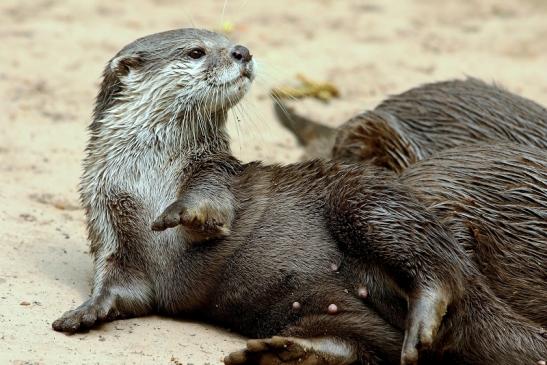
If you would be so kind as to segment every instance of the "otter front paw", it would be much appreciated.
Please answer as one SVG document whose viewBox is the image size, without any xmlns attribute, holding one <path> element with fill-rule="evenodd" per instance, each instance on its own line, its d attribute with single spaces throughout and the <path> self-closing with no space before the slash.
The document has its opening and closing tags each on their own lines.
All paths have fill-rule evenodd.
<svg viewBox="0 0 547 365">
<path fill-rule="evenodd" d="M 165 209 L 154 221 L 151 227 L 153 231 L 160 231 L 180 225 L 183 226 L 193 241 L 201 241 L 228 236 L 230 232 L 231 215 L 228 210 L 224 211 L 213 207 L 205 202 L 198 207 L 187 207 L 182 200 L 177 200 Z"/>
<path fill-rule="evenodd" d="M 334 354 L 322 351 L 314 347 L 312 340 L 288 337 L 279 337 L 275 336 L 269 339 L 248 340 L 246 349 L 232 353 L 224 359 L 225 365 L 329 365 L 343 365 L 352 363 L 356 359 L 340 354 Z"/>
<path fill-rule="evenodd" d="M 431 348 L 432 345 L 443 318 L 446 313 L 449 301 L 449 297 L 445 291 L 440 289 L 421 289 L 417 297 L 409 300 L 409 310 L 407 316 L 407 322 L 401 357 L 401 365 L 413 365 L 418 363 L 419 354 L 419 350 Z"/>
<path fill-rule="evenodd" d="M 153 222 L 150 228 L 155 231 L 162 231 L 171 228 L 175 227 L 182 224 L 185 218 L 187 212 L 186 208 L 181 200 L 177 200 L 166 208 Z"/>
</svg>

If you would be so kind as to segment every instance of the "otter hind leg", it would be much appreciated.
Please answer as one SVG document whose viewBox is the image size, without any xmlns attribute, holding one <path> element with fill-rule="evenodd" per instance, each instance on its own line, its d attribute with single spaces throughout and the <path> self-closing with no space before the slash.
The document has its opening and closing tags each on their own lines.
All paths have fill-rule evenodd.
<svg viewBox="0 0 547 365">
<path fill-rule="evenodd" d="M 340 304 L 339 312 L 335 313 L 318 313 L 305 315 L 279 333 L 279 337 L 260 340 L 250 340 L 245 349 L 230 354 L 225 360 L 225 364 L 230 365 L 344 365 L 362 363 L 373 365 L 398 363 L 400 359 L 400 351 L 403 338 L 399 330 L 393 327 L 374 311 L 367 307 L 357 298 L 342 297 L 332 298 L 332 293 L 329 288 L 325 293 L 320 292 L 320 299 L 330 295 L 333 302 Z"/>
<path fill-rule="evenodd" d="M 241 351 L 235 352 L 226 357 L 224 361 L 226 365 L 251 365 L 255 364 L 266 365 L 346 365 L 354 363 L 357 359 L 356 349 L 350 342 L 331 337 L 311 338 L 280 337 L 276 336 L 268 339 L 248 340 L 246 349 Z"/>
</svg>

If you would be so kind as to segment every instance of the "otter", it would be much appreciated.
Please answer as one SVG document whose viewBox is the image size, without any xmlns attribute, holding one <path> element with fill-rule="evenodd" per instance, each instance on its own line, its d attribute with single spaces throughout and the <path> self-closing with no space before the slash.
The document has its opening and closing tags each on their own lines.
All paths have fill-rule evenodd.
<svg viewBox="0 0 547 365">
<path fill-rule="evenodd" d="M 369 206 L 377 204 L 387 210 L 380 223 L 394 226 L 388 237 L 376 229 L 373 216 L 367 216 L 367 239 L 385 242 L 387 247 L 401 248 L 402 236 L 419 236 L 422 229 L 428 231 L 426 240 L 438 241 L 430 228 L 404 220 L 407 214 L 419 215 L 421 207 L 406 211 L 410 202 L 399 196 L 393 201 L 383 194 L 393 194 L 392 186 L 399 184 L 409 188 L 435 217 L 448 227 L 460 246 L 470 253 L 464 293 L 461 300 L 453 303 L 433 344 L 432 349 L 445 357 L 433 357 L 432 363 L 462 363 L 469 364 L 502 363 L 507 364 L 534 363 L 547 355 L 547 337 L 542 327 L 547 325 L 543 300 L 547 292 L 547 238 L 544 233 L 547 229 L 547 168 L 542 150 L 511 144 L 483 145 L 467 146 L 449 150 L 412 166 L 400 177 L 378 173 L 361 182 L 366 175 L 364 171 L 335 183 L 336 195 L 325 199 L 331 207 L 327 214 L 330 233 L 338 231 L 338 226 L 350 224 L 354 229 L 359 226 L 352 219 L 363 220 L 362 216 L 352 217 L 356 210 L 350 203 L 360 196 Z M 374 256 L 360 235 L 348 236 L 344 229 L 345 237 L 337 241 L 347 256 L 334 268 L 351 282 L 353 295 L 368 299 L 368 304 L 395 328 L 405 328 L 405 305 L 398 285 L 376 273 L 378 261 L 369 262 L 366 256 Z M 325 161 L 311 161 L 283 167 L 283 177 L 270 177 L 267 195 L 279 190 L 299 195 L 305 192 L 324 200 L 321 190 L 312 188 L 320 180 L 338 179 L 345 170 L 336 164 L 334 171 L 329 171 Z M 232 354 L 225 360 L 225 364 L 277 364 L 285 356 L 294 361 L 313 348 L 313 342 L 292 338 L 275 337 L 271 339 L 250 341 L 246 350 Z M 315 318 L 302 329 L 284 332 L 285 336 L 313 337 L 342 331 L 346 337 L 356 337 L 364 323 L 341 326 L 334 318 L 328 322 Z M 154 228 L 160 230 L 179 225 L 177 217 L 184 209 L 183 198 L 171 204 L 154 223 Z M 248 180 L 271 172 L 272 166 L 248 166 L 234 178 L 234 191 L 241 189 L 241 179 Z M 248 191 L 239 191 L 236 200 L 248 200 Z M 508 189 L 502 192 L 492 191 L 492 184 Z M 301 311 L 301 300 L 293 302 L 293 309 Z M 385 184 L 391 188 L 386 191 L 377 188 Z M 287 178 L 298 180 L 297 189 L 293 181 L 285 182 Z M 365 276 L 364 280 L 356 282 L 350 279 Z M 355 189 L 362 182 L 367 190 Z M 334 322 L 338 328 L 336 332 L 330 327 Z M 514 341 L 525 341 L 516 348 Z M 276 167 L 275 175 L 281 174 L 280 167 Z M 237 324 L 231 320 L 228 325 L 234 328 Z M 409 364 L 417 359 L 404 358 Z M 254 294 L 245 288 L 245 296 Z M 257 263 L 250 254 L 248 260 Z M 308 177 L 310 167 L 314 174 Z M 504 228 L 497 232 L 500 223 Z M 356 319 L 344 318 L 344 322 Z"/>
<path fill-rule="evenodd" d="M 306 147 L 308 157 L 318 156 L 357 162 L 367 161 L 376 165 L 388 168 L 399 173 L 412 164 L 445 149 L 476 142 L 512 142 L 547 149 L 547 109 L 532 101 L 512 93 L 496 85 L 490 85 L 473 77 L 462 80 L 457 80 L 429 83 L 388 98 L 382 102 L 374 109 L 357 115 L 336 129 L 327 127 L 298 114 L 282 101 L 275 104 L 276 114 L 283 125 L 295 135 L 300 143 Z"/>
<path fill-rule="evenodd" d="M 204 30 L 184 29 L 147 36 L 125 47 L 107 64 L 96 105 L 81 185 L 82 202 L 85 207 L 95 272 L 91 298 L 53 323 L 54 330 L 72 332 L 89 328 L 100 322 L 157 312 L 173 315 L 190 315 L 234 329 L 245 335 L 271 339 L 250 341 L 246 350 L 230 355 L 226 363 L 290 363 L 304 359 L 310 363 L 328 364 L 417 362 L 419 348 L 421 362 L 458 359 L 471 363 L 517 363 L 541 360 L 547 346 L 538 326 L 517 315 L 491 295 L 480 272 L 451 232 L 392 173 L 372 166 L 318 160 L 286 166 L 267 166 L 257 163 L 242 164 L 231 155 L 225 127 L 227 110 L 243 97 L 254 76 L 252 57 L 246 47 L 234 45 L 223 36 Z M 476 352 L 459 352 L 473 339 L 460 334 L 470 328 L 489 342 L 488 357 L 475 358 Z M 467 304 L 481 304 L 473 314 L 481 319 L 503 317 L 494 323 L 471 323 Z M 183 226 L 168 230 L 161 229 L 181 222 Z"/>
<path fill-rule="evenodd" d="M 432 348 L 445 356 L 443 363 L 458 357 L 460 363 L 481 364 L 501 361 L 505 364 L 532 363 L 545 356 L 547 343 L 541 326 L 547 324 L 542 299 L 547 293 L 545 260 L 547 253 L 545 236 L 547 207 L 547 168 L 541 151 L 516 145 L 476 146 L 456 148 L 412 166 L 400 178 L 378 174 L 365 181 L 366 191 L 355 189 L 366 174 L 362 172 L 349 178 L 343 177 L 335 188 L 336 196 L 325 199 L 331 207 L 327 221 L 330 232 L 337 232 L 340 225 L 349 224 L 356 227 L 351 216 L 355 210 L 350 204 L 360 195 L 366 195 L 367 205 L 380 205 L 389 212 L 382 216 L 381 223 L 396 226 L 387 238 L 376 227 L 373 216 L 367 217 L 367 238 L 387 243 L 389 247 L 399 248 L 402 240 L 397 234 L 418 236 L 421 230 L 433 231 L 421 225 L 409 229 L 413 223 L 404 220 L 405 214 L 421 214 L 417 206 L 406 212 L 409 202 L 399 197 L 393 201 L 382 193 L 393 194 L 393 190 L 383 191 L 377 186 L 385 184 L 391 188 L 398 183 L 412 189 L 441 222 L 449 226 L 458 243 L 470 254 L 465 293 L 446 316 Z M 360 236 L 337 240 L 347 255 L 337 269 L 352 285 L 351 291 L 362 298 L 364 289 L 370 306 L 397 328 L 405 328 L 405 305 L 398 293 L 398 285 L 370 273 L 379 270 L 377 261 L 371 262 L 363 255 L 373 255 Z M 332 173 L 325 161 L 311 161 L 282 168 L 285 176 L 268 178 L 268 192 L 261 195 L 269 196 L 280 190 L 299 195 L 312 190 L 315 196 L 324 199 L 321 190 L 313 189 L 318 180 L 327 180 L 334 175 L 337 181 L 346 170 L 337 166 Z M 297 346 L 305 346 L 295 339 L 278 338 L 250 341 L 247 350 L 233 354 L 225 360 L 227 364 L 256 364 L 274 354 L 283 357 L 287 346 L 297 348 L 289 355 L 299 358 L 305 350 Z M 173 203 L 154 223 L 155 230 L 177 226 L 177 215 L 184 210 L 183 199 Z M 271 172 L 272 166 L 248 166 L 234 178 L 234 191 L 241 189 L 241 179 L 248 180 Z M 324 330 L 332 333 L 333 329 L 310 321 L 304 329 L 288 332 L 290 336 L 310 337 L 310 331 L 317 337 Z M 345 336 L 356 337 L 360 327 L 353 322 L 354 327 L 343 327 Z M 508 189 L 502 193 L 491 193 L 491 183 Z M 236 200 L 248 200 L 248 191 L 236 192 Z M 492 233 L 500 223 L 505 225 L 501 236 Z M 511 344 L 519 337 L 527 343 L 518 348 Z M 283 183 L 287 177 L 299 180 L 298 191 L 292 181 Z M 364 275 L 367 279 L 356 283 L 350 279 Z M 516 174 L 525 176 L 514 186 Z M 296 310 L 302 310 L 301 297 L 297 302 Z M 434 234 L 423 239 L 437 241 Z M 246 290 L 237 297 L 254 294 Z M 311 178 L 307 176 L 310 168 L 315 172 Z M 505 219 L 491 218 L 504 213 Z M 514 239 L 515 232 L 522 234 L 522 238 Z M 276 167 L 275 175 L 281 174 L 280 167 Z M 251 253 L 247 258 L 256 264 Z M 522 199 L 524 195 L 536 205 Z M 527 230 L 521 229 L 526 220 Z M 403 220 L 404 230 L 398 226 Z M 229 326 L 236 326 L 231 318 Z M 277 255 L 277 246 L 271 250 Z M 477 171 L 485 172 L 475 177 Z M 518 336 L 512 331 L 521 332 Z"/>
<path fill-rule="evenodd" d="M 212 161 L 229 161 L 230 151 L 225 129 L 226 113 L 244 94 L 254 75 L 252 57 L 245 47 L 232 44 L 223 36 L 205 31 L 190 29 L 157 34 L 140 39 L 122 49 L 107 65 L 97 100 L 81 185 L 81 195 L 86 214 L 95 270 L 91 298 L 53 323 L 55 330 L 75 331 L 93 326 L 96 322 L 146 314 L 156 310 L 172 314 L 191 313 L 203 308 L 210 298 L 213 290 L 223 292 L 218 286 L 228 287 L 238 276 L 223 281 L 225 256 L 238 254 L 243 244 L 233 231 L 218 249 L 190 249 L 189 243 L 198 240 L 203 232 L 198 230 L 155 233 L 144 229 L 169 201 L 175 200 L 179 182 L 194 179 L 195 194 L 185 194 L 187 221 L 200 223 L 206 220 L 226 233 L 231 211 L 231 192 L 220 184 L 206 186 L 207 175 L 200 182 L 200 165 Z M 406 351 L 415 351 L 421 341 L 425 347 L 435 333 L 446 308 L 462 290 L 459 280 L 463 275 L 455 260 L 448 260 L 430 250 L 435 257 L 436 269 L 427 272 L 408 266 L 395 270 L 416 320 L 409 322 Z M 309 261 L 313 256 L 306 253 L 305 268 L 293 281 L 313 292 L 319 291 L 320 265 L 330 257 L 336 258 L 335 242 L 319 226 L 308 235 L 319 237 L 311 246 L 318 245 L 317 262 L 312 265 Z M 400 263 L 371 242 L 370 249 L 395 269 Z M 271 274 L 265 272 L 264 283 L 275 278 L 284 281 L 296 274 L 277 269 Z M 432 221 L 432 226 L 446 242 L 453 239 Z M 247 225 L 241 215 L 238 220 L 240 226 L 250 225 L 257 218 L 251 217 Z M 319 209 L 323 202 L 315 199 L 309 209 Z M 318 278 L 308 283 L 306 274 L 314 271 Z M 450 258 L 463 256 L 463 251 L 444 254 Z M 353 228 L 341 226 L 339 234 L 349 234 L 344 231 Z M 199 280 L 203 275 L 211 278 L 205 282 Z M 276 241 L 286 240 L 282 234 Z M 347 286 L 339 282 L 340 290 Z M 446 244 L 447 249 L 457 246 Z M 334 174 L 337 166 L 329 170 Z"/>
</svg>

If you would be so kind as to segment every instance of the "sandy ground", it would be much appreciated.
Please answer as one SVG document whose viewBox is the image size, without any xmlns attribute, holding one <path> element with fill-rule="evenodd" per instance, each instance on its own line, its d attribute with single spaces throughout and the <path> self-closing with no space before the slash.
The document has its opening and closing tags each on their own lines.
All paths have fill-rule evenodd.
<svg viewBox="0 0 547 365">
<path fill-rule="evenodd" d="M 241 346 L 244 340 L 225 331 L 200 324 L 166 318 L 149 317 L 111 323 L 85 334 L 69 336 L 53 332 L 49 324 L 63 312 L 83 301 L 88 295 L 92 268 L 86 241 L 83 213 L 78 204 L 77 187 L 86 134 L 100 73 L 106 61 L 123 45 L 142 35 L 193 24 L 200 27 L 217 28 L 221 21 L 224 1 L 119 1 L 1 0 L 0 5 L 0 128 L 0 364 L 119 364 L 123 363 L 150 364 L 218 364 L 224 354 Z M 372 107 L 385 96 L 428 81 L 472 75 L 496 82 L 547 105 L 547 1 L 527 1 L 401 1 L 261 1 L 229 0 L 223 18 L 236 26 L 234 37 L 249 47 L 261 65 L 260 75 L 239 119 L 230 123 L 235 154 L 243 160 L 262 159 L 272 163 L 296 161 L 302 152 L 292 137 L 276 124 L 267 94 L 271 85 L 292 79 L 298 71 L 316 79 L 330 80 L 340 87 L 343 98 L 328 105 L 306 102 L 301 106 L 304 111 L 332 125 L 339 124 L 356 112 Z"/>
</svg>

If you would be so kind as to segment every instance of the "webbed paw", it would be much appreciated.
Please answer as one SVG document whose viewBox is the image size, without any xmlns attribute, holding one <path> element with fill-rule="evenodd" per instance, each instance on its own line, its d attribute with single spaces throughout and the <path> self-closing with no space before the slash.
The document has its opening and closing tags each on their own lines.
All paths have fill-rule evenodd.
<svg viewBox="0 0 547 365">
<path fill-rule="evenodd" d="M 180 225 L 184 227 L 193 240 L 200 241 L 228 236 L 230 232 L 230 226 L 231 220 L 229 212 L 218 209 L 213 207 L 209 204 L 204 203 L 197 207 L 188 208 L 181 200 L 177 200 L 165 209 L 153 222 L 151 228 L 155 231 L 162 231 Z"/>
<path fill-rule="evenodd" d="M 114 316 L 109 312 L 108 308 L 88 301 L 84 303 L 77 308 L 66 312 L 58 319 L 52 323 L 52 327 L 55 331 L 73 333 L 87 330 L 96 325 L 97 323 L 113 319 Z"/>
<path fill-rule="evenodd" d="M 343 365 L 351 363 L 354 359 L 343 356 L 339 356 L 318 350 L 314 346 L 312 340 L 288 337 L 274 337 L 267 339 L 248 340 L 246 349 L 229 354 L 224 360 L 225 365 L 328 365 Z"/>
</svg>

